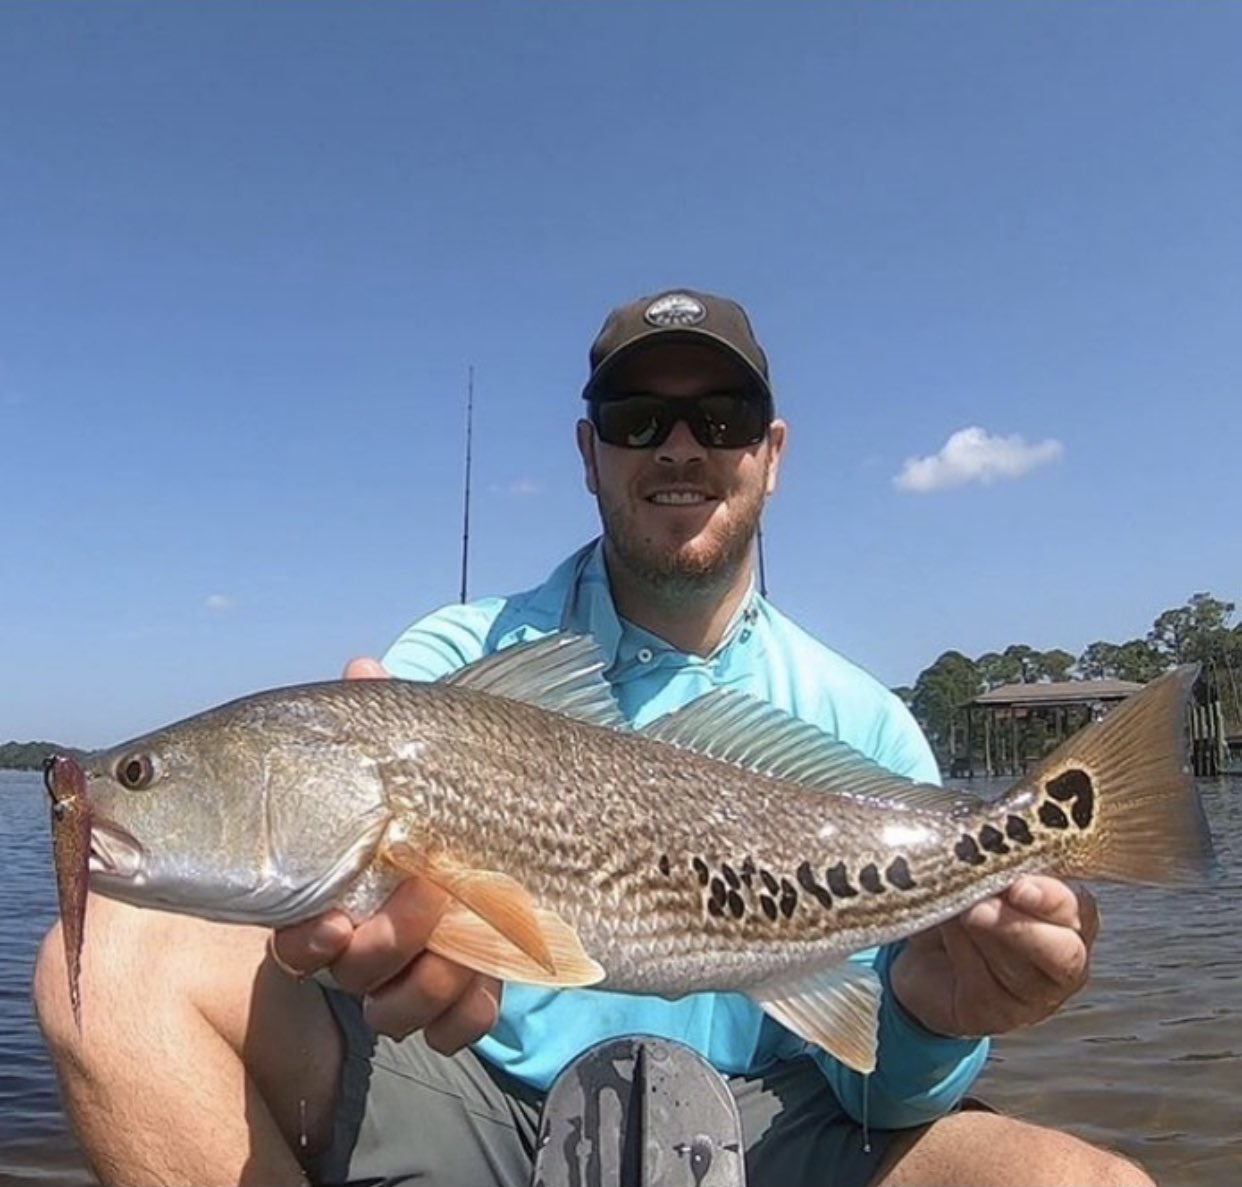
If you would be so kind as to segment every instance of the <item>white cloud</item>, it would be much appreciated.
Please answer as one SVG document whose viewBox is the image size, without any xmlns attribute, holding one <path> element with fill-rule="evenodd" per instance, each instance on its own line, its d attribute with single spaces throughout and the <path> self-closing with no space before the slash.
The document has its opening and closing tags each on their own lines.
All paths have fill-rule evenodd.
<svg viewBox="0 0 1242 1187">
<path fill-rule="evenodd" d="M 532 479 L 526 478 L 518 478 L 505 485 L 492 487 L 494 492 L 510 497 L 521 498 L 530 497 L 539 493 L 541 489 L 540 485 Z"/>
<path fill-rule="evenodd" d="M 1050 439 L 1030 445 L 1019 435 L 993 436 L 976 425 L 953 432 L 939 453 L 927 457 L 907 459 L 901 471 L 892 481 L 899 489 L 917 493 L 925 493 L 973 482 L 987 484 L 999 479 L 1016 479 L 1039 467 L 1059 460 L 1065 454 L 1061 441 Z"/>
<path fill-rule="evenodd" d="M 236 603 L 235 599 L 227 595 L 218 593 L 213 593 L 205 599 L 204 604 L 207 609 L 218 612 L 226 611 L 235 607 Z"/>
</svg>

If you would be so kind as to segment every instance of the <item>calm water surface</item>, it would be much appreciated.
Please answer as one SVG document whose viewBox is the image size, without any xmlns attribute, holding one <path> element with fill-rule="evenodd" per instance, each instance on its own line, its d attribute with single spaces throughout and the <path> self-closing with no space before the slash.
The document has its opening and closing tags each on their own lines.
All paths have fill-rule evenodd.
<svg viewBox="0 0 1242 1187">
<path fill-rule="evenodd" d="M 1220 883 L 1200 893 L 1104 886 L 1098 889 L 1105 926 L 1097 946 L 1093 984 L 1080 998 L 1038 1029 L 999 1040 L 978 1090 L 994 1104 L 1028 1118 L 1068 1129 L 1138 1157 L 1164 1187 L 1224 1187 L 1242 1180 L 1242 777 L 1200 784 L 1225 873 Z M 29 982 L 37 943 L 56 913 L 43 788 L 37 774 L 0 771 L 0 1185 L 93 1184 L 61 1116 L 54 1078 L 40 1043 L 29 1002 Z"/>
</svg>

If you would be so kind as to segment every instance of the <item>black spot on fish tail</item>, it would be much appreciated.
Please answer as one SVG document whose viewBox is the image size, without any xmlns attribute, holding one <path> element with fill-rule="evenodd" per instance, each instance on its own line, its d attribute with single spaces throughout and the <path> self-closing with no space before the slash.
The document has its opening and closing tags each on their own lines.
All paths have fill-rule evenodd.
<svg viewBox="0 0 1242 1187">
<path fill-rule="evenodd" d="M 1082 829 L 1088 828 L 1094 817 L 1095 790 L 1090 775 L 1082 769 L 1075 768 L 1066 771 L 1048 782 L 1046 789 L 1048 795 L 1059 802 L 1070 804 L 1070 815 L 1075 825 Z"/>
<path fill-rule="evenodd" d="M 1071 768 L 1046 783 L 1045 788 L 1048 795 L 1059 802 L 1066 802 L 1077 798 L 1084 789 L 1091 790 L 1091 780 L 1086 772 L 1078 768 Z"/>
<path fill-rule="evenodd" d="M 692 861 L 692 864 L 700 885 L 707 886 L 710 876 L 708 866 L 701 857 L 695 856 Z"/>
<path fill-rule="evenodd" d="M 761 879 L 765 888 L 769 894 L 776 895 L 779 889 L 779 882 L 768 870 L 764 869 L 759 871 Z"/>
<path fill-rule="evenodd" d="M 726 901 L 729 910 L 733 917 L 740 920 L 745 914 L 745 902 L 736 890 L 729 890 Z"/>
<path fill-rule="evenodd" d="M 728 863 L 722 863 L 721 867 L 721 871 L 726 881 L 730 888 L 736 891 L 741 885 L 741 881 L 738 875 Z"/>
<path fill-rule="evenodd" d="M 1029 845 L 1033 843 L 1035 838 L 1025 820 L 1016 815 L 1009 815 L 1006 821 L 1006 833 L 1010 840 L 1023 845 Z"/>
<path fill-rule="evenodd" d="M 898 855 L 888 866 L 885 871 L 885 875 L 890 885 L 899 890 L 905 891 L 913 889 L 916 884 L 910 872 L 908 863 L 904 857 Z"/>
<path fill-rule="evenodd" d="M 671 867 L 669 858 L 667 854 L 662 854 L 659 859 L 658 863 L 658 867 L 662 875 L 669 876 L 671 872 Z"/>
<path fill-rule="evenodd" d="M 1077 826 L 1082 830 L 1086 830 L 1092 823 L 1094 816 L 1094 789 L 1089 783 L 1083 794 L 1075 800 L 1071 809 L 1071 816 Z"/>
<path fill-rule="evenodd" d="M 870 893 L 876 894 L 883 893 L 886 889 L 881 879 L 877 866 L 873 863 L 869 863 L 859 871 L 858 879 L 862 887 Z"/>
<path fill-rule="evenodd" d="M 796 872 L 797 881 L 805 890 L 814 897 L 821 907 L 826 909 L 831 908 L 833 900 L 830 892 L 818 883 L 809 862 L 803 861 L 799 866 Z"/>
<path fill-rule="evenodd" d="M 720 878 L 715 878 L 711 880 L 710 895 L 711 902 L 721 906 L 726 902 L 727 892 L 724 882 Z"/>
<path fill-rule="evenodd" d="M 1000 855 L 1010 852 L 1010 846 L 1005 842 L 1004 835 L 996 828 L 989 824 L 985 824 L 979 829 L 978 840 L 981 847 L 989 852 Z"/>
<path fill-rule="evenodd" d="M 846 867 L 844 861 L 840 861 L 833 866 L 829 867 L 826 871 L 826 879 L 829 889 L 834 896 L 841 897 L 853 897 L 858 894 L 858 890 L 850 884 Z"/>
<path fill-rule="evenodd" d="M 715 917 L 721 917 L 724 911 L 723 902 L 719 902 L 714 898 L 708 900 L 707 907 L 709 914 Z"/>
<path fill-rule="evenodd" d="M 797 891 L 793 884 L 787 879 L 782 879 L 780 884 L 781 892 L 779 903 L 780 910 L 786 919 L 791 917 L 797 905 L 798 897 Z"/>
<path fill-rule="evenodd" d="M 746 887 L 751 887 L 756 868 L 751 858 L 748 856 L 743 859 L 741 866 L 741 880 Z"/>
<path fill-rule="evenodd" d="M 760 905 L 766 917 L 771 921 L 776 921 L 778 914 L 778 908 L 776 902 L 771 896 L 761 893 L 759 897 Z"/>
<path fill-rule="evenodd" d="M 1038 813 L 1039 820 L 1047 827 L 1058 830 L 1064 830 L 1069 828 L 1070 820 L 1062 809 L 1055 804 L 1046 801 L 1039 806 Z"/>
<path fill-rule="evenodd" d="M 954 853 L 961 860 L 970 865 L 975 866 L 985 863 L 987 859 L 980 851 L 977 843 L 974 837 L 968 834 L 963 834 L 954 847 Z"/>
</svg>

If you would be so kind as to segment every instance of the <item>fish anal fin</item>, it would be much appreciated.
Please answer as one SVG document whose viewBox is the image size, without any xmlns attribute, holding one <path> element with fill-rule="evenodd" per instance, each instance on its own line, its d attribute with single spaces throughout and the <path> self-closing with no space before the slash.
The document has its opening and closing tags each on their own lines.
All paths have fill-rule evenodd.
<svg viewBox="0 0 1242 1187">
<path fill-rule="evenodd" d="M 852 1069 L 865 1074 L 875 1070 L 878 1038 L 878 1019 L 882 990 L 881 982 L 873 970 L 864 966 L 848 964 L 833 967 L 815 975 L 812 979 L 766 987 L 751 994 L 766 1013 L 805 1040 L 820 1047 Z"/>
<path fill-rule="evenodd" d="M 506 981 L 561 988 L 592 985 L 604 979 L 605 970 L 586 953 L 577 934 L 558 914 L 538 907 L 534 912 L 551 960 L 552 971 L 512 943 L 473 911 L 459 903 L 451 903 L 426 944 L 429 950 L 465 966 Z"/>
</svg>

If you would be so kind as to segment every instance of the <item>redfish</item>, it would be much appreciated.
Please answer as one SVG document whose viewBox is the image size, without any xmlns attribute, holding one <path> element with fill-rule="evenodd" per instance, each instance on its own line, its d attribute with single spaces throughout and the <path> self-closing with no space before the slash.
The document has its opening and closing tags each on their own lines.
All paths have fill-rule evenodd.
<svg viewBox="0 0 1242 1187">
<path fill-rule="evenodd" d="M 1146 883 L 1200 886 L 1214 869 L 1211 839 L 1186 761 L 1185 704 L 1197 672 L 1183 667 L 1154 682 L 1074 737 L 995 802 L 897 777 L 814 727 L 747 695 L 717 690 L 639 731 L 621 719 L 590 640 L 557 636 L 509 649 L 430 685 L 391 680 L 332 682 L 266 691 L 237 700 L 83 760 L 92 890 L 133 904 L 246 924 L 286 926 L 336 906 L 364 918 L 407 876 L 425 877 L 446 890 L 451 903 L 428 946 L 437 953 L 502 979 L 548 986 L 588 986 L 674 997 L 698 991 L 744 992 L 786 1027 L 863 1072 L 874 1069 L 880 982 L 872 970 L 844 958 L 942 922 L 1029 872 Z M 73 770 L 66 758 L 52 787 Z"/>
</svg>

